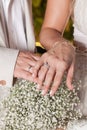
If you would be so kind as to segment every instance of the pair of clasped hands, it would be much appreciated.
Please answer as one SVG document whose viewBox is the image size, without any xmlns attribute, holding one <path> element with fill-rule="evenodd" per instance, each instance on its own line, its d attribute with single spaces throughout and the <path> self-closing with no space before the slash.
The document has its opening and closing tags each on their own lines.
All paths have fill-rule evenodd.
<svg viewBox="0 0 87 130">
<path fill-rule="evenodd" d="M 50 96 L 53 96 L 56 92 L 57 91 L 62 80 L 62 78 L 65 72 L 67 72 L 66 83 L 67 87 L 71 90 L 73 89 L 72 81 L 74 68 L 74 63 L 75 59 L 74 50 L 71 45 L 57 44 L 56 46 L 49 50 L 41 56 L 39 56 L 33 53 L 27 52 L 29 51 L 23 52 L 19 52 L 19 53 L 15 67 L 14 72 L 14 77 L 26 79 L 27 80 L 36 82 L 38 85 L 37 84 L 37 89 L 42 91 L 42 95 L 46 95 L 48 92 L 48 91 L 50 92 Z"/>
</svg>

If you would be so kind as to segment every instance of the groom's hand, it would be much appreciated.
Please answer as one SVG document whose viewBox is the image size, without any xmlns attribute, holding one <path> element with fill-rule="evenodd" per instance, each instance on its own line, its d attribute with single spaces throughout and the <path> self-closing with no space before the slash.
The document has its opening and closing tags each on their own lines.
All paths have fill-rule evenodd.
<svg viewBox="0 0 87 130">
<path fill-rule="evenodd" d="M 32 71 L 32 67 L 34 67 L 36 63 L 39 59 L 39 55 L 38 57 L 36 54 L 28 52 L 29 51 L 20 51 L 18 56 L 14 70 L 14 77 L 18 78 L 22 78 L 28 80 L 33 81 L 32 74 L 31 76 Z"/>
</svg>

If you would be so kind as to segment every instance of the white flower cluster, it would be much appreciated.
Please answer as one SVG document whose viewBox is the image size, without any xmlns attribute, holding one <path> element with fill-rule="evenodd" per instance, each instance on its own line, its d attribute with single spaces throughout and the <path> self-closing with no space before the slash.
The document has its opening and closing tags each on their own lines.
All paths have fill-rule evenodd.
<svg viewBox="0 0 87 130">
<path fill-rule="evenodd" d="M 72 122 L 70 121 L 67 126 L 67 130 L 87 130 L 87 119 L 85 118 L 86 119 L 79 120 L 75 120 Z"/>
<path fill-rule="evenodd" d="M 75 120 L 81 117 L 81 114 L 79 110 L 76 110 L 76 106 L 79 102 L 79 99 L 77 95 L 77 91 L 75 91 L 75 89 L 72 91 L 68 90 L 68 89 L 65 84 L 65 79 L 62 83 L 60 87 L 54 96 L 50 97 L 49 92 L 46 96 L 42 96 L 41 92 L 36 90 L 37 84 L 24 80 L 20 80 L 22 79 L 18 80 L 14 87 L 11 88 L 10 96 L 6 99 L 4 103 L 6 110 L 7 108 L 7 113 L 5 119 L 5 130 L 55 130 L 58 128 L 65 127 L 68 121 L 73 120 Z"/>
</svg>

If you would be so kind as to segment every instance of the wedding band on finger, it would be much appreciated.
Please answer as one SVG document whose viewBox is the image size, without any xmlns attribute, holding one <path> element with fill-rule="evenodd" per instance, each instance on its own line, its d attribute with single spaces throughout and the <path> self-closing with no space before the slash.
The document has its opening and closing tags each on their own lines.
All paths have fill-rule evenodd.
<svg viewBox="0 0 87 130">
<path fill-rule="evenodd" d="M 50 66 L 49 66 L 48 62 L 45 62 L 43 65 L 47 68 L 49 69 Z"/>
<path fill-rule="evenodd" d="M 33 71 L 32 70 L 32 66 L 29 66 L 28 69 L 29 72 Z"/>
</svg>

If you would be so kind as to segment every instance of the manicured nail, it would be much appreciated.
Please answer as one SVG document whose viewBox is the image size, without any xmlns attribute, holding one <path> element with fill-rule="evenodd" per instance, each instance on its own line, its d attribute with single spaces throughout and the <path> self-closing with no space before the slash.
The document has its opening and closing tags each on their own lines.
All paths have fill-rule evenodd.
<svg viewBox="0 0 87 130">
<path fill-rule="evenodd" d="M 42 95 L 44 96 L 46 94 L 45 90 L 42 90 Z"/>
<path fill-rule="evenodd" d="M 52 90 L 50 92 L 50 96 L 53 96 L 54 94 Z"/>
<path fill-rule="evenodd" d="M 72 90 L 73 90 L 74 86 L 72 84 L 69 89 Z"/>
<path fill-rule="evenodd" d="M 37 88 L 39 91 L 41 86 L 39 84 L 38 83 Z"/>
</svg>

